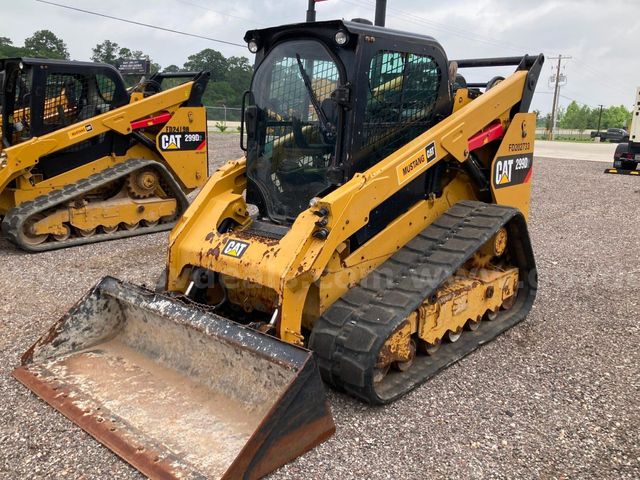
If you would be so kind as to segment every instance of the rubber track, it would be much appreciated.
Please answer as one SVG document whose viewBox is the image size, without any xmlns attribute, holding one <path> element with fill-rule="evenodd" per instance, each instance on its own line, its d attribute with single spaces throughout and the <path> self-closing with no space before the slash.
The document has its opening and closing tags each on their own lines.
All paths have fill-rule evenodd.
<svg viewBox="0 0 640 480">
<path fill-rule="evenodd" d="M 55 241 L 49 240 L 39 245 L 31 245 L 23 243 L 20 239 L 19 233 L 28 219 L 32 216 L 68 202 L 84 195 L 99 187 L 125 177 L 137 170 L 148 167 L 152 167 L 161 174 L 162 178 L 171 189 L 178 204 L 178 209 L 175 216 L 176 220 L 185 211 L 189 203 L 185 195 L 175 179 L 165 166 L 156 161 L 143 159 L 131 159 L 56 190 L 30 201 L 25 202 L 9 211 L 2 222 L 2 231 L 10 241 L 22 249 L 33 252 L 39 252 L 92 243 L 169 230 L 175 225 L 175 220 L 150 227 L 141 227 L 133 231 L 119 230 L 111 234 L 97 233 L 90 237 L 72 237 L 65 241 Z"/>
<path fill-rule="evenodd" d="M 369 403 L 384 404 L 393 401 L 517 323 L 525 317 L 533 305 L 537 285 L 535 263 L 525 221 L 521 213 L 514 208 L 465 200 L 455 205 L 337 301 L 315 322 L 310 338 L 309 347 L 316 352 L 323 379 L 335 387 Z M 520 282 L 517 300 L 511 309 L 501 312 L 496 320 L 482 322 L 477 332 L 466 331 L 456 343 L 444 343 L 434 356 L 417 355 L 411 368 L 404 372 L 391 371 L 381 383 L 373 385 L 373 374 L 379 351 L 386 340 L 402 322 L 454 274 L 487 241 L 504 225 L 509 233 L 509 259 L 519 268 Z"/>
</svg>

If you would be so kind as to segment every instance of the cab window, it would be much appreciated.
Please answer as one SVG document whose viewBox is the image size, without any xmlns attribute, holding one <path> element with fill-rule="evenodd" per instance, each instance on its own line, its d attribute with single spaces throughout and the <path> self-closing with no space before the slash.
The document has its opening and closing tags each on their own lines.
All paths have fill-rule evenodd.
<svg viewBox="0 0 640 480">
<path fill-rule="evenodd" d="M 392 51 L 380 51 L 372 58 L 368 74 L 368 87 L 365 119 L 363 129 L 363 149 L 371 152 L 369 164 L 374 164 L 430 127 L 439 91 L 441 75 L 437 62 L 432 56 Z"/>
</svg>

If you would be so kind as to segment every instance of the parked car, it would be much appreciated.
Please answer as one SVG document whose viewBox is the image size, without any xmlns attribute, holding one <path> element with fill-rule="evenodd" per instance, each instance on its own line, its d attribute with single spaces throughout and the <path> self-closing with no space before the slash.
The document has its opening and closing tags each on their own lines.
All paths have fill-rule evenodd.
<svg viewBox="0 0 640 480">
<path fill-rule="evenodd" d="M 610 128 L 605 131 L 591 131 L 591 138 L 600 137 L 602 141 L 609 141 L 612 143 L 623 143 L 629 141 L 629 133 L 625 130 L 621 128 Z"/>
</svg>

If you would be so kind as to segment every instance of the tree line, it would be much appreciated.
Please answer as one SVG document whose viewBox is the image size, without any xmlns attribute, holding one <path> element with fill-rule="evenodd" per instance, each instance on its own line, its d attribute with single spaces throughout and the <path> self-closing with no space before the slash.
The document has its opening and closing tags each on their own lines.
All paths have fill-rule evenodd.
<svg viewBox="0 0 640 480">
<path fill-rule="evenodd" d="M 14 45 L 11 39 L 0 35 L 0 58 L 21 57 L 34 57 L 58 59 L 69 59 L 69 53 L 65 42 L 49 30 L 38 30 L 31 36 L 25 39 L 24 46 L 20 47 Z"/>
<path fill-rule="evenodd" d="M 209 106 L 215 106 L 240 107 L 243 93 L 249 88 L 252 72 L 252 67 L 248 58 L 234 56 L 226 57 L 218 51 L 208 48 L 188 56 L 182 66 L 171 64 L 163 69 L 159 64 L 153 61 L 149 55 L 139 50 L 132 50 L 126 47 L 122 47 L 112 40 L 105 40 L 96 45 L 92 50 L 91 60 L 95 62 L 107 63 L 118 67 L 124 59 L 144 59 L 150 61 L 152 74 L 159 71 L 166 72 L 188 71 L 192 72 L 209 71 L 211 78 L 203 96 L 203 104 Z"/>
<path fill-rule="evenodd" d="M 559 108 L 557 115 L 557 125 L 559 128 L 575 130 L 582 132 L 588 129 L 593 130 L 597 129 L 599 123 L 601 131 L 610 128 L 623 128 L 628 129 L 632 118 L 632 112 L 623 105 L 602 108 L 602 113 L 599 107 L 592 107 L 573 101 L 565 108 Z M 540 112 L 536 112 L 538 115 L 538 126 L 551 130 L 551 115 L 541 116 Z"/>
<path fill-rule="evenodd" d="M 173 64 L 164 68 L 152 60 L 150 56 L 142 51 L 128 48 L 110 40 L 104 40 L 96 45 L 92 50 L 91 61 L 105 63 L 118 67 L 124 59 L 142 59 L 149 60 L 151 65 L 151 74 L 160 71 L 165 72 L 188 71 L 194 72 L 209 71 L 211 76 L 208 86 L 203 96 L 203 104 L 207 106 L 222 107 L 240 107 L 243 93 L 249 88 L 252 74 L 252 66 L 248 58 L 240 56 L 234 56 L 226 57 L 218 51 L 208 48 L 188 56 L 181 66 Z M 48 30 L 40 30 L 24 40 L 24 46 L 16 46 L 9 37 L 0 37 L 0 58 L 17 57 L 34 57 L 58 59 L 71 59 L 66 43 L 52 32 Z"/>
</svg>

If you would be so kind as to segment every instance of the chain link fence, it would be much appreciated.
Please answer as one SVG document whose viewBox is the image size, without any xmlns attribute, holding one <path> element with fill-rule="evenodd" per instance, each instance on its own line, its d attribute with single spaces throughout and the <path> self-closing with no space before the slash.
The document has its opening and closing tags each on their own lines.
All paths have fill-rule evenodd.
<svg viewBox="0 0 640 480">
<path fill-rule="evenodd" d="M 239 132 L 240 128 L 241 108 L 221 106 L 220 107 L 206 106 L 205 105 L 207 116 L 208 129 L 211 131 L 230 132 Z"/>
<path fill-rule="evenodd" d="M 241 116 L 241 108 L 234 107 L 218 106 L 205 106 L 207 114 L 207 120 L 211 121 L 224 122 L 240 122 Z"/>
</svg>

